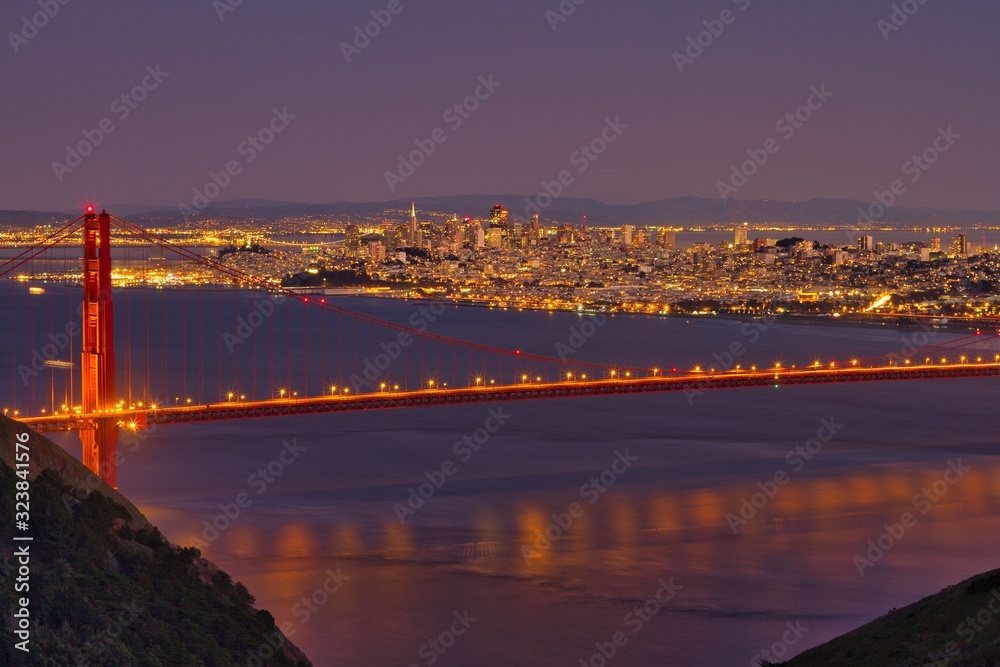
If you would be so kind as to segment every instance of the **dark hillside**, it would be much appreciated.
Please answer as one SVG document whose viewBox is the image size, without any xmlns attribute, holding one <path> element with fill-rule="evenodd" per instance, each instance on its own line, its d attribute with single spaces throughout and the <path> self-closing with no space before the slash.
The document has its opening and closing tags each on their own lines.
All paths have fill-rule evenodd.
<svg viewBox="0 0 1000 667">
<path fill-rule="evenodd" d="M 276 667 L 304 667 L 310 664 L 303 654 L 279 633 L 269 612 L 254 608 L 254 599 L 244 586 L 206 560 L 193 548 L 179 548 L 169 543 L 129 502 L 105 485 L 59 447 L 26 428 L 0 416 L 0 604 L 5 641 L 0 646 L 0 665 L 58 665 L 199 666 L 266 665 Z M 15 474 L 15 434 L 28 433 L 32 462 L 30 471 L 30 523 L 27 531 L 18 530 L 14 523 L 17 484 L 24 481 Z M 30 599 L 30 653 L 17 650 L 12 617 L 22 596 Z M 15 550 L 27 544 L 31 553 L 29 591 L 14 592 L 19 566 Z M 32 542 L 14 542 L 13 535 L 31 535 Z"/>
</svg>

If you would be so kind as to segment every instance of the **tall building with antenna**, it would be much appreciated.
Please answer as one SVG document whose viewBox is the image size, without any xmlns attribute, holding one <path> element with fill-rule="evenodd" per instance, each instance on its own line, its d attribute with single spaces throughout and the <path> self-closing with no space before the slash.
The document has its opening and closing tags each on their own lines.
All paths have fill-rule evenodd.
<svg viewBox="0 0 1000 667">
<path fill-rule="evenodd" d="M 421 239 L 421 235 L 415 208 L 415 202 L 411 202 L 411 209 L 408 238 L 408 244 L 412 247 L 416 247 L 420 245 Z"/>
</svg>

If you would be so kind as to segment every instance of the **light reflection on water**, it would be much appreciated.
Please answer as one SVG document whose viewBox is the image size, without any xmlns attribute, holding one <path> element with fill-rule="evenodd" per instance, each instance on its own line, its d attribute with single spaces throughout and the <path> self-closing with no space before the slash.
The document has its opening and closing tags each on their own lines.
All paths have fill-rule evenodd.
<svg viewBox="0 0 1000 667">
<path fill-rule="evenodd" d="M 620 629 L 627 613 L 654 594 L 662 577 L 685 586 L 674 601 L 623 648 L 614 665 L 741 665 L 782 636 L 786 621 L 800 620 L 810 630 L 795 653 L 978 572 L 996 567 L 1000 482 L 992 408 L 993 379 L 709 392 L 690 403 L 680 394 L 508 404 L 512 419 L 404 525 L 392 508 L 452 454 L 454 442 L 483 424 L 485 405 L 163 428 L 128 457 L 119 474 L 122 488 L 172 540 L 185 544 L 241 492 L 250 492 L 253 503 L 203 552 L 249 587 L 260 603 L 291 628 L 293 640 L 319 665 L 425 665 L 420 646 L 447 628 L 454 612 L 468 609 L 478 620 L 436 664 L 492 666 L 578 664 Z M 666 350 L 675 357 L 709 357 L 739 336 L 737 323 L 615 319 L 580 353 L 596 359 Z M 869 355 L 899 350 L 904 331 L 782 326 L 766 334 L 746 359 L 810 358 L 813 352 Z M 486 332 L 499 344 L 521 335 L 553 338 L 575 321 L 573 316 L 470 310 L 441 333 Z M 918 514 L 918 523 L 877 563 L 859 577 L 853 558 L 906 510 Z M 725 518 L 780 469 L 792 478 L 736 536 Z M 784 455 L 814 435 L 821 419 L 833 416 L 846 426 L 801 472 L 791 472 Z M 307 448 L 260 496 L 247 487 L 247 476 L 275 457 L 290 436 Z M 581 498 L 580 486 L 605 469 L 624 448 L 640 458 L 593 506 Z M 951 459 L 973 468 L 925 515 L 914 508 L 913 496 L 942 477 Z M 522 553 L 571 502 L 581 502 L 585 511 L 562 536 L 528 560 Z M 337 568 L 351 579 L 313 612 L 303 604 Z"/>
<path fill-rule="evenodd" d="M 783 463 L 782 446 L 762 448 L 762 461 L 727 454 L 728 463 L 718 462 L 717 480 L 661 474 L 674 455 L 681 470 L 702 464 L 678 443 L 644 455 L 631 480 L 626 475 L 545 551 L 533 552 L 539 533 L 578 496 L 578 484 L 562 485 L 543 474 L 538 490 L 525 489 L 518 480 L 483 493 L 446 487 L 404 526 L 396 520 L 391 504 L 406 497 L 406 483 L 351 489 L 352 502 L 329 502 L 308 473 L 280 480 L 204 552 L 247 584 L 263 605 L 293 628 L 296 640 L 320 664 L 411 664 L 425 639 L 441 631 L 432 621 L 467 607 L 490 619 L 491 631 L 471 633 L 440 664 L 553 664 L 580 655 L 619 628 L 625 613 L 654 594 L 657 580 L 672 577 L 686 587 L 669 609 L 621 655 L 625 664 L 745 664 L 755 652 L 778 636 L 786 620 L 798 620 L 811 629 L 802 648 L 813 645 L 972 574 L 995 567 L 996 520 L 1000 512 L 1000 463 L 987 456 L 919 447 L 909 453 L 844 440 L 796 476 L 734 537 L 725 518 Z M 211 519 L 227 493 L 202 498 L 194 491 L 174 499 L 190 512 L 153 517 L 173 540 L 197 534 L 201 519 Z M 861 578 L 852 559 L 906 510 L 918 515 L 918 524 Z M 914 506 L 912 497 L 941 478 L 949 459 L 959 458 L 973 469 L 923 516 Z M 300 602 L 319 586 L 332 567 L 353 578 L 304 624 Z M 317 452 L 326 462 L 353 467 L 339 457 Z M 524 544 L 533 547 L 530 561 L 521 555 Z M 583 482 L 600 467 L 575 475 Z M 330 482 L 333 497 L 343 482 Z"/>
<path fill-rule="evenodd" d="M 540 536 L 565 509 L 544 499 L 519 501 L 509 513 L 489 504 L 468 508 L 464 499 L 437 499 L 435 523 L 442 524 L 442 515 L 462 518 L 458 526 L 401 525 L 398 521 L 328 525 L 321 513 L 308 512 L 309 517 L 281 519 L 276 525 L 238 520 L 206 549 L 236 557 L 266 556 L 292 560 L 320 556 L 340 559 L 363 558 L 460 565 L 464 570 L 534 579 L 544 576 L 559 580 L 588 568 L 615 570 L 656 554 L 691 563 L 718 558 L 734 548 L 762 565 L 770 556 L 775 542 L 814 539 L 840 531 L 866 537 L 858 542 L 859 554 L 867 538 L 880 535 L 882 522 L 896 522 L 904 511 L 911 511 L 934 538 L 945 543 L 957 537 L 950 526 L 1000 512 L 1000 463 L 977 459 L 974 468 L 924 514 L 912 499 L 941 479 L 941 468 L 879 466 L 875 471 L 839 475 L 836 479 L 801 479 L 783 489 L 734 535 L 725 516 L 739 513 L 742 499 L 757 491 L 743 483 L 673 492 L 652 490 L 645 483 L 617 491 L 591 507 L 565 531 L 560 529 L 549 547 L 538 547 Z M 804 553 L 798 564 L 814 576 L 823 576 L 830 562 L 822 552 Z M 163 515 L 152 506 L 148 514 L 165 525 L 180 524 L 193 528 L 185 517 Z M 611 591 L 620 581 L 592 582 Z M 493 498 L 481 498 L 478 503 L 493 503 Z M 529 546 L 529 557 L 524 556 L 521 546 Z M 845 559 L 838 553 L 841 569 Z"/>
</svg>

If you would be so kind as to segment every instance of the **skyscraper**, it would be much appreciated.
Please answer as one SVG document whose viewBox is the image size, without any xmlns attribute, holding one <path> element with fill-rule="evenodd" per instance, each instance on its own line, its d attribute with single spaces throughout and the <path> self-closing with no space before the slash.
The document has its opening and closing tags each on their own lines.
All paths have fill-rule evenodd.
<svg viewBox="0 0 1000 667">
<path fill-rule="evenodd" d="M 454 249 L 456 252 L 462 248 L 465 244 L 465 227 L 467 223 L 459 220 L 457 216 L 455 216 L 448 227 L 448 238 L 453 244 Z"/>
<path fill-rule="evenodd" d="M 964 256 L 968 254 L 968 246 L 966 236 L 967 235 L 963 233 L 953 237 L 951 245 L 951 254 L 957 256 Z"/>
<path fill-rule="evenodd" d="M 485 235 L 486 245 L 492 248 L 499 248 L 503 246 L 503 232 L 501 228 L 491 226 Z"/>
<path fill-rule="evenodd" d="M 345 248 L 349 256 L 358 256 L 361 248 L 361 235 L 358 226 L 354 224 L 348 224 L 345 229 Z"/>
<path fill-rule="evenodd" d="M 406 239 L 408 232 L 408 227 L 404 224 L 397 224 L 391 226 L 390 230 L 385 235 L 387 250 L 394 251 L 407 245 Z"/>
<path fill-rule="evenodd" d="M 441 239 L 435 237 L 441 236 L 439 234 L 435 234 L 435 228 L 432 222 L 426 220 L 418 224 L 418 229 L 419 247 L 425 248 L 434 246 L 433 245 Z"/>
<path fill-rule="evenodd" d="M 734 245 L 739 246 L 748 244 L 748 232 L 747 227 L 735 227 L 734 238 Z"/>
<path fill-rule="evenodd" d="M 523 227 L 522 223 L 515 222 L 512 226 L 509 232 L 509 239 L 511 246 L 516 248 L 523 247 L 524 243 Z"/>
<path fill-rule="evenodd" d="M 487 244 L 493 247 L 502 247 L 507 245 L 509 241 L 509 232 L 508 228 L 509 218 L 509 212 L 504 206 L 497 204 L 490 210 L 489 230 L 498 230 L 493 241 L 488 231 L 486 234 L 487 238 Z M 499 245 L 493 245 L 498 243 L 495 239 L 499 240 Z"/>
<path fill-rule="evenodd" d="M 632 245 L 634 226 L 630 225 L 624 225 L 621 227 L 622 241 L 625 245 Z"/>
<path fill-rule="evenodd" d="M 504 206 L 497 204 L 491 209 L 490 216 L 490 228 L 498 228 L 506 232 L 508 228 L 509 216 L 509 212 Z"/>
<path fill-rule="evenodd" d="M 365 255 L 368 260 L 372 262 L 380 262 L 385 260 L 386 256 L 386 249 L 381 236 L 374 235 L 367 235 L 363 238 L 365 249 Z"/>
</svg>

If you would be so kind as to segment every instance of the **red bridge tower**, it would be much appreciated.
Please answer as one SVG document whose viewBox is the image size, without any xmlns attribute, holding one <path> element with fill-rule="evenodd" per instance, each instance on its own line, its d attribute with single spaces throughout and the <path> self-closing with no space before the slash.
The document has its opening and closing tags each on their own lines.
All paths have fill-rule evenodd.
<svg viewBox="0 0 1000 667">
<path fill-rule="evenodd" d="M 83 262 L 83 280 L 84 288 L 82 342 L 82 410 L 84 414 L 108 413 L 112 416 L 93 418 L 90 429 L 79 431 L 83 445 L 83 462 L 92 471 L 100 476 L 109 486 L 116 488 L 116 446 L 118 438 L 118 421 L 115 415 L 115 384 L 114 331 L 111 268 L 110 216 L 104 211 L 98 216 L 88 209 L 83 228 L 84 253 Z"/>
</svg>

